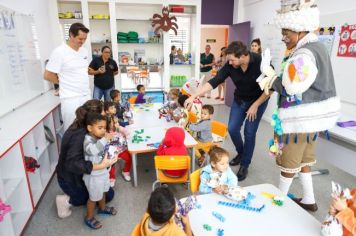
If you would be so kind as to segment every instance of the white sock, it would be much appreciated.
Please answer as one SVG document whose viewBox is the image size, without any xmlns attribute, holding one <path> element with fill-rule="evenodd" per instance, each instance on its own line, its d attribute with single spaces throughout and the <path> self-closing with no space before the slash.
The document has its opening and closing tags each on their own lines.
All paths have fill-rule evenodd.
<svg viewBox="0 0 356 236">
<path fill-rule="evenodd" d="M 302 185 L 303 191 L 303 197 L 301 201 L 302 203 L 307 204 L 314 204 L 315 202 L 313 187 L 311 172 L 307 173 L 304 173 L 300 172 L 299 175 L 300 180 Z"/>
<path fill-rule="evenodd" d="M 293 179 L 294 178 L 288 178 L 281 175 L 280 174 L 280 178 L 279 187 L 280 191 L 284 194 L 287 195 L 290 187 L 292 183 Z"/>
</svg>

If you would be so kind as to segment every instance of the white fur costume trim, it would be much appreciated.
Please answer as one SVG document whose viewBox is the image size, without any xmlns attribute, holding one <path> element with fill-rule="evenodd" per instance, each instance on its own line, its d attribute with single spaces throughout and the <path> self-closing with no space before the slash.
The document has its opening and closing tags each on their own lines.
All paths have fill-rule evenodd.
<svg viewBox="0 0 356 236">
<path fill-rule="evenodd" d="M 335 125 L 337 120 L 339 116 L 340 104 L 340 99 L 337 97 L 333 97 L 326 100 L 307 104 L 303 104 L 291 107 L 279 109 L 279 116 L 284 134 L 295 133 L 307 133 L 323 131 L 327 130 L 331 128 Z"/>
<path fill-rule="evenodd" d="M 276 25 L 281 28 L 284 29 L 288 29 L 297 32 L 310 31 L 308 32 L 314 31 L 318 29 L 320 24 L 319 17 L 319 13 L 320 15 L 319 9 L 316 7 L 310 7 L 306 8 L 303 8 L 299 10 L 295 10 L 284 13 L 279 13 L 274 20 Z"/>
</svg>

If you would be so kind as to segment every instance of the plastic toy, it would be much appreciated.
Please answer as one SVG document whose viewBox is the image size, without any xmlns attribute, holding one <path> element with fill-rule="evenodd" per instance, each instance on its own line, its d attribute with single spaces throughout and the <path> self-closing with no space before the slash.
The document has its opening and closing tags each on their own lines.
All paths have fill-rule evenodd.
<svg viewBox="0 0 356 236">
<path fill-rule="evenodd" d="M 211 231 L 212 229 L 212 227 L 208 224 L 204 224 L 203 227 L 206 231 Z"/>
<path fill-rule="evenodd" d="M 4 218 L 5 214 L 9 213 L 12 209 L 11 206 L 6 204 L 0 199 L 0 222 L 2 222 Z"/>
<path fill-rule="evenodd" d="M 272 202 L 274 205 L 281 206 L 284 204 L 284 197 L 275 195 L 275 194 L 270 193 L 266 192 L 262 192 L 263 193 L 261 193 L 263 197 L 264 195 L 264 197 L 272 199 Z"/>
<path fill-rule="evenodd" d="M 219 201 L 218 200 L 218 205 L 220 205 L 230 207 L 241 209 L 249 211 L 257 212 L 260 213 L 265 207 L 264 203 L 261 207 L 258 208 L 254 207 L 253 207 L 243 204 L 238 204 L 229 202 Z"/>
<path fill-rule="evenodd" d="M 221 222 L 225 222 L 225 217 L 219 213 L 214 211 L 213 210 L 212 215 L 216 218 Z"/>
<path fill-rule="evenodd" d="M 151 147 L 158 148 L 160 144 L 160 142 L 156 142 L 158 143 L 152 143 L 146 145 L 149 147 Z"/>
<path fill-rule="evenodd" d="M 224 234 L 224 230 L 222 229 L 218 229 L 217 234 L 217 236 L 223 236 Z"/>
</svg>

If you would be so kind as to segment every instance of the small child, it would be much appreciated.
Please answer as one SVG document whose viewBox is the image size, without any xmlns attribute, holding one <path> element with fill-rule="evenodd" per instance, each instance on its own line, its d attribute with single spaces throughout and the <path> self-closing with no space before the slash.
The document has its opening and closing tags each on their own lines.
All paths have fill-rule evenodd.
<svg viewBox="0 0 356 236">
<path fill-rule="evenodd" d="M 139 84 L 138 86 L 137 84 L 137 90 L 139 94 L 137 96 L 135 102 L 135 104 L 139 104 L 146 103 L 146 99 L 144 98 L 145 96 L 145 89 L 144 85 Z"/>
<path fill-rule="evenodd" d="M 98 229 L 102 227 L 101 223 L 93 216 L 97 201 L 99 207 L 98 214 L 113 215 L 117 214 L 116 208 L 105 206 L 105 195 L 104 193 L 108 191 L 110 187 L 109 178 L 109 170 L 105 168 L 100 170 L 92 170 L 91 174 L 83 174 L 83 180 L 89 193 L 89 198 L 87 204 L 87 213 L 84 221 L 87 226 L 93 229 Z M 85 160 L 90 161 L 94 164 L 98 164 L 102 161 L 104 153 L 104 148 L 107 143 L 111 141 L 112 135 L 106 132 L 106 117 L 96 113 L 88 113 L 86 117 L 87 133 L 85 137 L 83 146 L 84 148 Z"/>
<path fill-rule="evenodd" d="M 119 125 L 118 120 L 116 116 L 111 114 L 107 114 L 107 132 L 108 132 L 113 135 L 113 140 L 108 144 L 115 147 L 115 151 L 118 153 L 118 157 L 125 161 L 125 163 L 124 167 L 122 171 L 122 176 L 124 180 L 128 182 L 131 181 L 130 172 L 132 165 L 132 158 L 130 154 L 127 149 L 127 142 L 126 140 L 129 135 L 129 131 L 125 128 Z M 112 187 L 115 185 L 116 177 L 116 169 L 115 165 L 112 165 L 110 172 L 110 183 Z M 109 150 L 110 146 L 106 148 Z"/>
<path fill-rule="evenodd" d="M 343 225 L 343 236 L 355 236 L 356 234 L 356 189 L 352 189 L 351 194 L 354 198 L 348 201 L 344 198 L 341 198 L 337 196 L 333 196 L 333 199 L 330 208 L 329 213 L 334 216 L 335 216 L 338 221 Z"/>
<path fill-rule="evenodd" d="M 190 112 L 194 114 L 197 118 L 198 122 L 201 118 L 201 115 L 202 103 L 198 98 L 194 100 L 193 105 L 188 109 L 190 110 L 185 110 L 185 102 L 189 97 L 190 96 L 181 94 L 180 96 L 179 94 L 178 101 L 179 107 L 176 109 L 175 109 L 173 113 L 173 117 L 175 121 L 181 123 L 180 120 L 181 119 L 186 115 L 186 112 Z"/>
<path fill-rule="evenodd" d="M 179 127 L 170 127 L 166 132 L 165 136 L 157 150 L 157 155 L 188 155 L 187 149 L 184 144 L 185 134 L 183 129 Z M 167 170 L 163 171 L 164 174 L 170 177 L 178 177 L 176 178 L 183 176 L 187 171 L 187 169 L 183 169 L 179 170 Z"/>
<path fill-rule="evenodd" d="M 119 120 L 119 122 L 120 126 L 125 127 L 125 126 L 130 124 L 130 121 L 125 121 L 124 118 L 124 114 L 125 110 L 123 106 L 122 106 L 120 102 L 121 100 L 121 94 L 119 90 L 114 89 L 110 92 L 110 96 L 112 100 L 115 104 L 116 112 L 116 116 Z"/>
<path fill-rule="evenodd" d="M 171 89 L 168 94 L 168 100 L 164 103 L 163 107 L 159 109 L 159 114 L 160 114 L 159 118 L 164 117 L 166 117 L 167 121 L 173 120 L 172 119 L 174 110 L 178 108 L 178 101 L 179 89 Z"/>
<path fill-rule="evenodd" d="M 148 205 L 147 210 L 140 222 L 140 232 L 142 236 L 154 236 L 158 235 L 173 236 L 191 236 L 193 235 L 188 216 L 182 216 L 182 221 L 184 225 L 184 231 L 177 225 L 174 219 L 174 215 L 176 211 L 176 202 L 173 194 L 168 188 L 164 187 L 159 187 L 154 190 L 151 194 Z"/>
<path fill-rule="evenodd" d="M 220 194 L 226 193 L 229 187 L 237 187 L 238 181 L 236 175 L 234 174 L 229 166 L 229 153 L 225 149 L 216 146 L 211 148 L 209 152 L 210 160 L 210 164 L 206 166 L 201 170 L 200 179 L 200 184 L 199 189 L 200 193 L 209 193 L 214 192 Z"/>
<path fill-rule="evenodd" d="M 188 129 L 192 131 L 197 133 L 197 140 L 198 144 L 196 146 L 196 157 L 198 157 L 199 165 L 201 166 L 203 165 L 205 160 L 205 156 L 209 150 L 208 149 L 204 147 L 204 143 L 208 143 L 213 141 L 213 139 L 211 127 L 211 119 L 214 112 L 214 110 L 213 106 L 209 105 L 203 105 L 201 115 L 201 119 L 198 123 L 194 124 L 190 124 L 188 125 Z"/>
</svg>

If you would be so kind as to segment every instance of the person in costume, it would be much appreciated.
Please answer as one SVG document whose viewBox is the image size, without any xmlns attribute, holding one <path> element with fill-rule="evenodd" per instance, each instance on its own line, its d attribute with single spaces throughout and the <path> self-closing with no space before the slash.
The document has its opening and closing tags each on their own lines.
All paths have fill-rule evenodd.
<svg viewBox="0 0 356 236">
<path fill-rule="evenodd" d="M 264 53 L 261 65 L 262 76 L 257 80 L 262 90 L 269 94 L 271 89 L 279 93 L 278 108 L 273 114 L 273 123 L 275 133 L 275 139 L 270 141 L 270 153 L 276 155 L 276 161 L 281 170 L 279 188 L 286 195 L 292 183 L 294 175 L 298 173 L 303 191 L 303 197 L 293 199 L 303 208 L 314 212 L 318 208 L 315 200 L 311 172 L 311 166 L 316 163 L 315 156 L 315 144 L 319 132 L 325 132 L 334 126 L 339 115 L 340 101 L 336 94 L 333 72 L 329 55 L 322 43 L 318 42 L 318 38 L 314 32 L 319 26 L 319 11 L 313 0 L 287 1 L 281 0 L 282 6 L 275 19 L 276 25 L 282 29 L 282 39 L 288 50 L 293 49 L 283 60 L 281 73 L 278 77 L 270 64 L 269 49 Z"/>
</svg>

